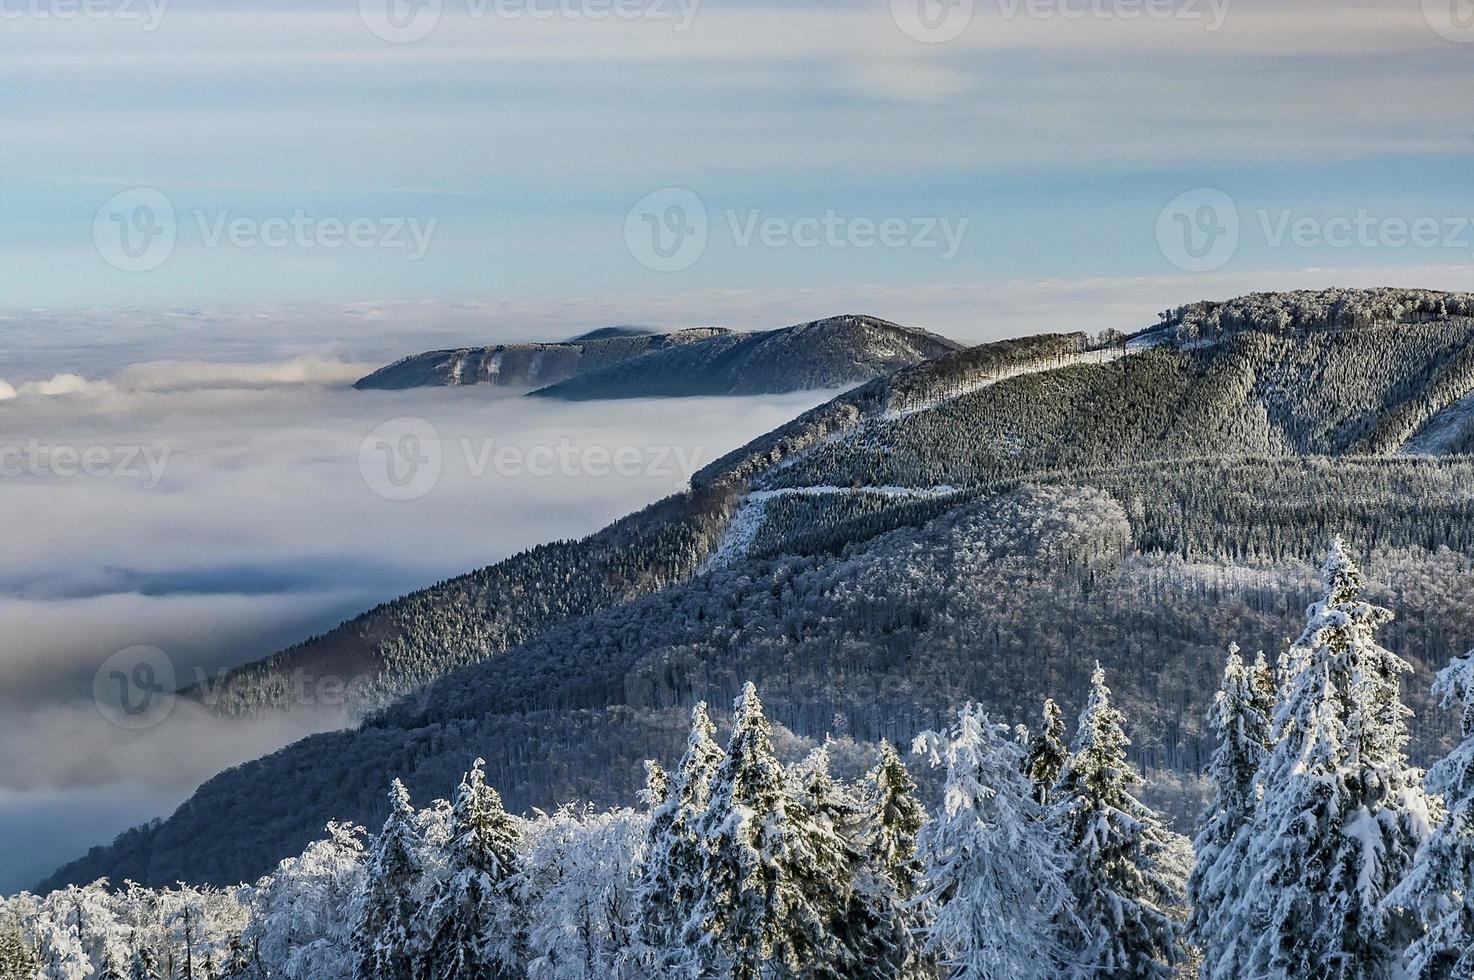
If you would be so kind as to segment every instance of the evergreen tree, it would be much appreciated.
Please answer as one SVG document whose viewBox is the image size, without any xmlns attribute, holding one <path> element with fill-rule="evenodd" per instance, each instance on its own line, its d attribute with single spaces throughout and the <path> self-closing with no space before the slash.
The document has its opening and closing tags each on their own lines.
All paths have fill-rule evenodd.
<svg viewBox="0 0 1474 980">
<path fill-rule="evenodd" d="M 146 942 L 139 945 L 134 954 L 131 969 L 131 980 L 161 980 L 161 975 L 154 952 Z"/>
<path fill-rule="evenodd" d="M 817 950 L 804 965 L 803 975 L 814 980 L 852 980 L 862 975 L 870 922 L 865 907 L 855 896 L 855 878 L 865 858 L 857 839 L 864 820 L 864 810 L 848 789 L 833 778 L 827 748 L 818 748 L 792 770 L 789 785 L 794 832 L 807 859 L 794 865 L 794 878 L 808 905 L 825 916 L 821 935 L 813 942 Z"/>
<path fill-rule="evenodd" d="M 1375 631 L 1391 619 L 1391 612 L 1361 600 L 1363 577 L 1337 538 L 1332 542 L 1324 568 L 1324 598 L 1309 607 L 1307 628 L 1286 657 L 1290 676 L 1271 732 L 1272 747 L 1257 779 L 1261 792 L 1248 849 L 1255 863 L 1238 917 L 1251 925 L 1254 944 L 1245 972 L 1256 977 L 1378 980 L 1392 976 L 1401 950 L 1412 937 L 1411 917 L 1384 913 L 1381 902 L 1409 870 L 1418 844 L 1427 837 L 1430 815 L 1417 772 L 1406 765 L 1406 713 L 1397 691 L 1398 676 L 1409 667 L 1375 642 Z"/>
<path fill-rule="evenodd" d="M 1074 976 L 1097 978 L 1168 978 L 1182 955 L 1181 928 L 1165 910 L 1180 901 L 1181 885 L 1170 872 L 1172 837 L 1158 815 L 1131 794 L 1143 779 L 1128 760 L 1123 716 L 1112 706 L 1103 671 L 1097 663 L 1070 755 L 1057 783 L 1050 819 L 1059 827 L 1071 866 L 1067 880 L 1075 902 L 1071 971 Z"/>
<path fill-rule="evenodd" d="M 645 805 L 648 815 L 664 806 L 670 796 L 670 776 L 655 760 L 647 760 L 645 764 L 646 776 L 645 785 L 641 793 L 641 802 Z"/>
<path fill-rule="evenodd" d="M 1407 975 L 1424 980 L 1474 977 L 1474 650 L 1456 659 L 1439 674 L 1433 689 L 1445 708 L 1457 704 L 1461 709 L 1461 741 L 1448 755 L 1429 770 L 1426 782 L 1428 792 L 1442 795 L 1446 809 L 1442 820 L 1418 852 L 1413 869 L 1386 900 L 1390 910 L 1407 910 L 1420 918 L 1427 930 L 1407 950 Z"/>
<path fill-rule="evenodd" d="M 98 975 L 98 980 L 126 980 L 113 949 L 109 949 L 104 952 L 102 968 Z"/>
<path fill-rule="evenodd" d="M 38 975 L 40 964 L 34 953 L 27 943 L 22 931 L 12 923 L 0 921 L 0 980 L 34 980 Z"/>
<path fill-rule="evenodd" d="M 517 851 L 520 835 L 514 819 L 504 810 L 499 794 L 484 783 L 484 760 L 478 758 L 461 782 L 451 814 L 451 838 L 447 848 L 444 877 L 437 881 L 424 905 L 420 931 L 424 941 L 417 974 L 423 980 L 508 980 L 518 975 L 516 924 L 511 910 L 518 866 Z"/>
<path fill-rule="evenodd" d="M 688 744 L 675 776 L 657 804 L 653 801 L 646 841 L 646 855 L 638 892 L 642 915 L 641 939 L 648 952 L 653 969 L 675 973 L 679 963 L 688 959 L 689 946 L 682 941 L 682 934 L 695 909 L 696 900 L 701 891 L 705 844 L 699 829 L 709 803 L 712 779 L 724 755 L 714 739 L 715 727 L 711 722 L 704 701 L 694 706 Z"/>
<path fill-rule="evenodd" d="M 417 850 L 417 832 L 415 812 L 406 789 L 400 779 L 394 779 L 389 793 L 390 813 L 368 855 L 365 886 L 359 904 L 352 942 L 356 980 L 412 980 L 414 959 L 414 893 L 421 875 Z"/>
<path fill-rule="evenodd" d="M 893 980 L 917 980 L 934 975 L 920 940 L 929 920 L 927 903 L 918 899 L 922 885 L 922 867 L 917 855 L 919 834 L 928 817 L 916 794 L 916 783 L 890 742 L 881 742 L 879 763 L 866 778 L 866 833 L 865 864 L 856 878 L 856 899 L 863 907 L 865 919 L 859 959 L 859 977 Z"/>
<path fill-rule="evenodd" d="M 925 948 L 954 980 L 1052 980 L 1059 975 L 1064 952 L 1056 922 L 1069 916 L 1070 897 L 1064 878 L 1066 863 L 1059 840 L 1034 795 L 1035 786 L 1024 772 L 1024 748 L 1006 738 L 1005 729 L 990 722 L 978 705 L 967 704 L 949 733 L 927 732 L 917 738 L 915 749 L 928 754 L 933 766 L 947 765 L 942 809 L 920 830 L 919 847 L 926 868 L 921 901 L 934 911 L 935 919 L 925 934 Z"/>
<path fill-rule="evenodd" d="M 245 978 L 254 976 L 252 969 L 252 959 L 240 934 L 234 932 L 228 942 L 223 967 L 223 976 L 230 978 Z"/>
<path fill-rule="evenodd" d="M 700 974 L 741 980 L 798 975 L 805 964 L 830 955 L 826 909 L 814 907 L 800 882 L 814 856 L 796 830 L 787 791 L 785 772 L 772 750 L 770 727 L 754 687 L 749 681 L 735 703 L 734 727 L 725 756 L 714 777 L 710 803 L 699 825 L 705 849 L 701 891 L 694 914 L 685 929 L 685 939 L 698 952 Z"/>
<path fill-rule="evenodd" d="M 1027 754 L 1023 762 L 1025 772 L 1034 784 L 1036 801 L 1043 806 L 1051 804 L 1051 793 L 1068 756 L 1069 752 L 1066 742 L 1066 730 L 1061 710 L 1053 699 L 1046 699 L 1043 705 L 1041 731 L 1027 741 Z"/>
<path fill-rule="evenodd" d="M 1249 944 L 1254 940 L 1250 924 L 1237 919 L 1246 868 L 1250 866 L 1251 827 L 1257 800 L 1255 778 L 1268 753 L 1270 719 L 1265 712 L 1265 663 L 1262 653 L 1252 668 L 1245 665 L 1235 643 L 1230 649 L 1221 687 L 1207 718 L 1219 741 L 1207 771 L 1215 794 L 1199 819 L 1199 831 L 1195 843 L 1196 862 L 1188 887 L 1192 910 L 1189 926 L 1203 954 L 1202 980 L 1234 980 L 1241 976 Z"/>
</svg>

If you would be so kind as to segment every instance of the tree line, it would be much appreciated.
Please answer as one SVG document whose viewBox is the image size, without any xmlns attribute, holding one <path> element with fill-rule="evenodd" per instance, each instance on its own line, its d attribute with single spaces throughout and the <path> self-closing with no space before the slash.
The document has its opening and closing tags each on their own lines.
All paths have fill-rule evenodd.
<svg viewBox="0 0 1474 980">
<path fill-rule="evenodd" d="M 1233 645 L 1209 718 L 1219 738 L 1207 772 L 1214 791 L 1191 846 L 1140 800 L 1124 720 L 1097 665 L 1071 742 L 1058 706 L 1047 700 L 1038 730 L 997 725 L 977 704 L 963 706 L 947 729 L 920 734 L 912 751 L 942 776 L 940 803 L 929 813 L 901 754 L 883 742 L 870 772 L 854 782 L 833 776 L 827 746 L 784 765 L 755 686 L 744 685 L 724 747 L 703 703 L 694 708 L 685 753 L 671 772 L 647 762 L 643 807 L 600 812 L 572 806 L 526 819 L 508 813 L 477 759 L 450 800 L 416 810 L 398 779 L 391 787 L 389 816 L 377 836 L 343 823 L 255 885 L 228 890 L 89 886 L 9 900 L 0 911 L 0 978 L 147 980 L 286 977 L 298 980 L 551 980 L 565 978 L 729 977 L 738 980 L 1117 977 L 1288 978 L 1468 977 L 1474 966 L 1474 897 L 1465 893 L 1474 865 L 1474 652 L 1440 672 L 1434 691 L 1462 711 L 1462 741 L 1426 775 L 1409 764 L 1400 679 L 1410 666 L 1376 639 L 1392 613 L 1366 600 L 1362 573 L 1337 538 L 1323 567 L 1323 588 L 1301 636 L 1276 658 L 1244 659 Z"/>
</svg>

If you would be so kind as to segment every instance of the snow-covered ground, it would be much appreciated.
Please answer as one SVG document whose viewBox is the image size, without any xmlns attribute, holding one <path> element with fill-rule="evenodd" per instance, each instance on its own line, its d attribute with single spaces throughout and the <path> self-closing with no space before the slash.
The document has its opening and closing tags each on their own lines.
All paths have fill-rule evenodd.
<svg viewBox="0 0 1474 980">
<path fill-rule="evenodd" d="M 1419 455 L 1444 455 L 1456 451 L 1467 442 L 1474 429 L 1474 391 L 1447 406 L 1424 423 L 1412 437 L 1399 450 L 1402 454 Z"/>
<path fill-rule="evenodd" d="M 754 491 L 747 495 L 729 524 L 721 541 L 703 568 L 703 572 L 722 567 L 746 557 L 762 526 L 770 501 L 785 497 L 814 497 L 849 494 L 879 496 L 900 499 L 929 499 L 957 493 L 957 488 L 945 485 L 928 488 L 911 488 L 895 486 L 846 488 L 834 486 L 815 486 Z"/>
<path fill-rule="evenodd" d="M 1073 358 L 1057 359 L 1016 366 L 975 382 L 939 398 L 885 413 L 882 418 L 892 420 L 931 410 L 942 404 L 992 386 L 1009 379 L 1079 365 L 1092 365 L 1109 363 L 1133 354 L 1169 343 L 1172 339 L 1166 334 L 1149 334 L 1131 338 L 1125 347 L 1111 347 L 1085 351 Z"/>
<path fill-rule="evenodd" d="M 703 567 L 703 572 L 731 564 L 747 555 L 762 526 L 768 505 L 774 499 L 787 496 L 818 496 L 847 493 L 919 498 L 934 498 L 958 492 L 956 488 L 947 485 L 928 488 L 811 486 L 749 492 L 739 506 L 716 549 Z M 1072 358 L 1056 359 L 1017 366 L 977 381 L 942 397 L 882 414 L 862 422 L 858 427 L 833 433 L 815 445 L 823 445 L 851 439 L 868 425 L 893 421 L 933 409 L 941 405 L 1009 379 L 1071 366 L 1106 364 L 1146 350 L 1172 343 L 1173 339 L 1168 333 L 1149 333 L 1130 338 L 1125 346 L 1088 350 Z M 789 467 L 808 453 L 800 451 L 779 462 L 773 469 Z"/>
</svg>

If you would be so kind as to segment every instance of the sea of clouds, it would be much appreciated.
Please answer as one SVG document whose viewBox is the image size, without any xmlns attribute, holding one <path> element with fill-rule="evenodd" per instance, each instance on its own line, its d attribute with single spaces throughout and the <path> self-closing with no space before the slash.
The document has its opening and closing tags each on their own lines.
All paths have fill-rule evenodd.
<svg viewBox="0 0 1474 980">
<path fill-rule="evenodd" d="M 210 774 L 346 720 L 331 709 L 252 723 L 206 718 L 181 702 L 163 724 L 139 730 L 119 729 L 93 703 L 94 679 L 110 655 L 140 645 L 163 650 L 182 680 L 258 658 L 404 592 L 489 563 L 541 542 L 584 535 L 685 485 L 692 470 L 830 396 L 821 392 L 771 398 L 563 404 L 489 388 L 355 392 L 350 383 L 380 363 L 312 354 L 267 361 L 149 361 L 97 371 L 21 372 L 0 384 L 0 509 L 4 515 L 4 560 L 0 564 L 0 841 L 0 892 L 29 887 L 62 862 L 144 820 L 167 814 Z M 393 499 L 371 468 L 380 436 L 398 432 L 405 418 L 429 425 L 441 442 L 438 476 L 411 499 Z"/>
</svg>

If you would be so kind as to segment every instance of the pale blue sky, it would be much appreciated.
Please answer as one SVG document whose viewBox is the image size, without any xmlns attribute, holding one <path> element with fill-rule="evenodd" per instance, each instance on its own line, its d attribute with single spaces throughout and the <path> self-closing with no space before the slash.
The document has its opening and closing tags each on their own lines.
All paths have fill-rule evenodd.
<svg viewBox="0 0 1474 980">
<path fill-rule="evenodd" d="M 579 16 L 472 15 L 478 0 L 446 0 L 435 30 L 415 43 L 388 43 L 369 30 L 359 0 L 259 3 L 115 0 L 124 16 L 94 21 L 32 17 L 48 0 L 12 0 L 0 36 L 0 132 L 0 309 L 99 309 L 428 300 L 553 302 L 567 296 L 604 297 L 612 319 L 642 321 L 672 296 L 808 288 L 926 290 L 1012 280 L 1190 276 L 1174 303 L 1220 288 L 1213 276 L 1310 271 L 1303 282 L 1333 284 L 1371 267 L 1410 284 L 1473 286 L 1474 227 L 1453 234 L 1474 209 L 1468 154 L 1474 141 L 1474 44 L 1439 35 L 1437 3 L 1161 0 L 1162 16 L 1127 18 L 1142 0 L 980 0 L 958 38 L 926 44 L 903 31 L 889 1 L 766 5 L 742 0 L 628 1 L 642 18 L 590 20 L 598 0 L 564 0 Z M 210 244 L 208 231 L 222 216 L 255 223 L 299 214 L 313 222 L 435 223 L 422 259 L 408 249 Z M 137 186 L 161 190 L 176 211 L 177 241 L 166 261 L 147 272 L 120 272 L 94 246 L 94 219 L 105 200 Z M 1169 199 L 1202 186 L 1226 190 L 1242 221 L 1237 251 L 1208 271 L 1184 270 L 1161 250 L 1157 219 Z M 708 244 L 677 272 L 647 269 L 626 243 L 626 215 L 638 200 L 667 186 L 694 190 L 708 214 Z M 846 237 L 855 222 L 905 221 L 908 246 L 832 247 L 739 240 L 753 215 L 786 228 L 833 213 Z M 1351 219 L 1362 212 L 1372 221 L 1438 221 L 1439 244 L 1401 245 L 1384 233 L 1345 247 L 1268 238 L 1283 220 Z M 924 241 L 930 223 L 958 231 L 956 248 Z"/>
</svg>

